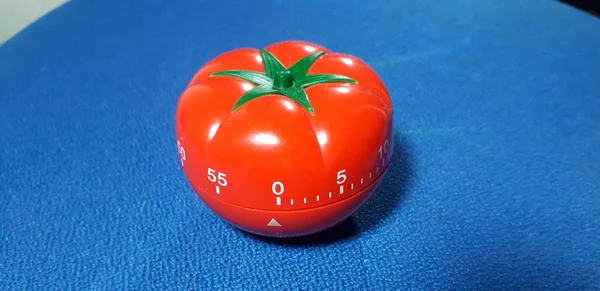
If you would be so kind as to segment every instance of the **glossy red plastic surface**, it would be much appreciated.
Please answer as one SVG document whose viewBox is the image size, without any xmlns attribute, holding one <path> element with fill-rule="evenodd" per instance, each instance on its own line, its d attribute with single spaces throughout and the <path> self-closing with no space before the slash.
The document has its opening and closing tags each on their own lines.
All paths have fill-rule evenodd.
<svg viewBox="0 0 600 291">
<path fill-rule="evenodd" d="M 382 81 L 368 65 L 356 57 L 332 52 L 320 46 L 306 42 L 288 41 L 264 48 L 276 57 L 287 68 L 302 58 L 316 51 L 328 52 L 315 61 L 307 74 L 338 74 L 356 80 L 357 84 L 338 82 L 313 85 L 304 89 L 314 109 L 314 115 L 293 100 L 281 94 L 271 94 L 251 100 L 234 111 L 232 109 L 241 96 L 256 86 L 252 82 L 228 76 L 210 76 L 216 72 L 227 70 L 244 70 L 265 72 L 259 50 L 248 48 L 231 51 L 217 57 L 200 69 L 180 98 L 176 116 L 176 134 L 182 166 L 190 183 L 203 201 L 214 211 L 230 223 L 248 231 L 268 236 L 297 236 L 317 232 L 334 225 L 358 210 L 375 190 L 389 162 L 393 148 L 392 129 L 393 110 L 388 93 Z"/>
</svg>

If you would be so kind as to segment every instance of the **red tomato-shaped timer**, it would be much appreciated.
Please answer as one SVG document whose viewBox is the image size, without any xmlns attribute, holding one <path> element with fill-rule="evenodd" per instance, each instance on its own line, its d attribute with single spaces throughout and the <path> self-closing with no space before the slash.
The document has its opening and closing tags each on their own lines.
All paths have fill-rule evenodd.
<svg viewBox="0 0 600 291">
<path fill-rule="evenodd" d="M 198 71 L 180 97 L 176 114 L 176 137 L 183 171 L 194 190 L 206 205 L 229 223 L 254 234 L 276 237 L 292 237 L 315 233 L 336 225 L 353 214 L 372 196 L 388 167 L 393 149 L 393 108 L 387 89 L 375 71 L 359 58 L 331 51 L 319 45 L 298 41 L 284 41 L 262 49 L 244 48 L 227 52 L 213 59 Z"/>
</svg>

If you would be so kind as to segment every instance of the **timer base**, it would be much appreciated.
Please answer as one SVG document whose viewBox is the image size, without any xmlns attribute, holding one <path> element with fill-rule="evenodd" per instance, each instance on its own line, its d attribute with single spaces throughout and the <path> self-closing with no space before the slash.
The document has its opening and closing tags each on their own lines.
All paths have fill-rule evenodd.
<svg viewBox="0 0 600 291">
<path fill-rule="evenodd" d="M 200 189 L 195 189 L 197 193 L 201 193 L 201 198 L 208 206 L 212 210 L 229 223 L 243 230 L 257 235 L 282 238 L 289 237 L 296 237 L 308 235 L 323 231 L 340 223 L 358 211 L 372 196 L 385 176 L 387 171 L 387 167 L 375 181 L 361 191 L 343 200 L 330 204 L 309 209 L 282 211 L 276 211 L 247 208 L 224 202 L 211 195 L 200 192 Z"/>
</svg>

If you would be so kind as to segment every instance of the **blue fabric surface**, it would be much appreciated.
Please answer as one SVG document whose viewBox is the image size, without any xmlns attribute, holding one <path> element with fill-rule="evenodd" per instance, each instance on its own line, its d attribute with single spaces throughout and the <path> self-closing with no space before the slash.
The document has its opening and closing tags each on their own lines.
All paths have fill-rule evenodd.
<svg viewBox="0 0 600 291">
<path fill-rule="evenodd" d="M 233 290 L 490 290 L 599 290 L 600 282 L 600 20 L 554 1 L 247 1 L 73 1 L 46 16 L 0 47 L 0 290 L 168 290 L 172 289 Z M 355 216 L 334 229 L 312 237 L 280 241 L 248 235 L 224 223 L 195 196 L 180 169 L 174 137 L 174 112 L 179 95 L 196 70 L 215 55 L 240 47 L 261 47 L 287 39 L 307 40 L 366 60 L 381 74 L 393 97 L 397 146 L 392 167 L 377 195 Z"/>
</svg>

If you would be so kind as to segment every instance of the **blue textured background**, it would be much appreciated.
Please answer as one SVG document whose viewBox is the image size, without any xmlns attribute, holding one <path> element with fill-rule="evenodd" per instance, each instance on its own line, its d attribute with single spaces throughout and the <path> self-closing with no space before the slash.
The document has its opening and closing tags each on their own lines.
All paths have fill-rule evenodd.
<svg viewBox="0 0 600 291">
<path fill-rule="evenodd" d="M 220 1 L 73 1 L 35 23 L 0 48 L 0 290 L 179 289 L 286 290 L 513 289 L 600 289 L 600 20 L 554 1 Z M 206 208 L 189 187 L 179 167 L 174 136 L 174 113 L 178 97 L 195 71 L 209 59 L 225 51 L 241 47 L 260 47 L 287 39 L 303 39 L 363 58 L 379 72 L 394 96 L 397 142 L 393 168 L 375 198 L 356 216 L 336 228 L 313 237 L 279 241 L 250 236 L 227 225 Z"/>
</svg>

